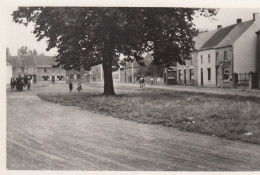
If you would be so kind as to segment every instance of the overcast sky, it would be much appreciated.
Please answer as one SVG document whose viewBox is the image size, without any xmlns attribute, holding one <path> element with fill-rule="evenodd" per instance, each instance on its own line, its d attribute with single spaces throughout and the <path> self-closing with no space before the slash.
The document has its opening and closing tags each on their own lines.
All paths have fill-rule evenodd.
<svg viewBox="0 0 260 175">
<path fill-rule="evenodd" d="M 7 6 L 6 11 L 6 45 L 10 50 L 12 56 L 17 55 L 18 48 L 22 46 L 26 46 L 30 49 L 37 49 L 38 53 L 42 53 L 49 56 L 53 56 L 57 54 L 56 49 L 53 49 L 48 52 L 46 50 L 47 45 L 46 41 L 42 41 L 38 42 L 37 41 L 33 33 L 32 34 L 33 29 L 32 25 L 26 27 L 21 24 L 14 23 L 11 16 L 12 12 L 18 8 L 18 6 L 11 5 L 13 6 Z M 217 28 L 217 25 L 221 25 L 224 27 L 236 23 L 236 19 L 242 18 L 242 21 L 252 20 L 253 16 L 253 13 L 259 13 L 260 9 L 255 9 L 251 8 L 247 9 L 233 9 L 221 8 L 216 16 L 216 20 L 212 21 L 206 18 L 201 17 L 194 20 L 195 25 L 196 24 L 197 28 L 204 29 L 212 30 Z"/>
</svg>

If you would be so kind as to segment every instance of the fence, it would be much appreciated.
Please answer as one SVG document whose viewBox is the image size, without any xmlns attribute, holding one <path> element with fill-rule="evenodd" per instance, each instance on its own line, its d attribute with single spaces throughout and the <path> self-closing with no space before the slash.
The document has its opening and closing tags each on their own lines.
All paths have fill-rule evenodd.
<svg viewBox="0 0 260 175">
<path fill-rule="evenodd" d="M 234 86 L 235 88 L 244 89 L 259 89 L 260 85 L 259 82 L 260 84 L 260 72 L 256 72 L 256 73 L 251 72 L 249 73 L 233 74 L 234 80 Z"/>
</svg>

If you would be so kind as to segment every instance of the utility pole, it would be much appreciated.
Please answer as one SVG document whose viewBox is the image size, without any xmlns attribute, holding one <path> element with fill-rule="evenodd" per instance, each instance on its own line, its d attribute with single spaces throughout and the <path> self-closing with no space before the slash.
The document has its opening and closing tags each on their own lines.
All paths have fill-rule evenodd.
<svg viewBox="0 0 260 175">
<path fill-rule="evenodd" d="M 119 66 L 119 84 L 121 81 L 121 71 L 120 70 L 121 66 Z"/>
<path fill-rule="evenodd" d="M 103 68 L 101 63 L 101 72 L 100 70 L 101 74 L 101 79 L 99 80 L 103 81 L 103 77 L 102 76 L 103 72 Z"/>
<path fill-rule="evenodd" d="M 132 83 L 134 83 L 134 76 L 133 65 L 133 61 L 132 63 Z"/>
<path fill-rule="evenodd" d="M 125 84 L 126 82 L 126 62 L 125 64 Z"/>
</svg>

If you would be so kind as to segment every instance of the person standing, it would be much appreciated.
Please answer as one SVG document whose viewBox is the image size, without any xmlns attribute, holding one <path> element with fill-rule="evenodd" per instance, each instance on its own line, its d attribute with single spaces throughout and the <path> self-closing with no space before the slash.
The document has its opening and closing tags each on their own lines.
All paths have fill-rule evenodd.
<svg viewBox="0 0 260 175">
<path fill-rule="evenodd" d="M 69 86 L 70 92 L 72 92 L 73 86 L 72 82 L 70 80 Z"/>
<path fill-rule="evenodd" d="M 28 81 L 27 84 L 28 90 L 30 90 L 31 83 L 31 79 L 26 80 Z"/>
</svg>

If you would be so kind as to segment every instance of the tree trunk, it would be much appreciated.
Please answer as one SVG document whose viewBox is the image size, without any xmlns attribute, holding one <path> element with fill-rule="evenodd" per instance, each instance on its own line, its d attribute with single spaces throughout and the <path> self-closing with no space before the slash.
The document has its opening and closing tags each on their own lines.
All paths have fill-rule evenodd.
<svg viewBox="0 0 260 175">
<path fill-rule="evenodd" d="M 107 95 L 115 95 L 113 83 L 112 70 L 112 60 L 108 59 L 109 60 L 104 60 L 103 66 L 104 80 L 104 93 L 102 94 Z"/>
</svg>

